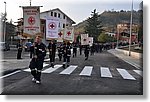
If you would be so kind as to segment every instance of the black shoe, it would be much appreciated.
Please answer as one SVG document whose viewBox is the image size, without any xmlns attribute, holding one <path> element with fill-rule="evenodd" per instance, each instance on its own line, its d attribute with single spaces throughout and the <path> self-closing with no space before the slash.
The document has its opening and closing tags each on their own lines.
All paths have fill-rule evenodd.
<svg viewBox="0 0 150 102">
<path fill-rule="evenodd" d="M 51 67 L 54 68 L 54 64 L 51 64 Z"/>
<path fill-rule="evenodd" d="M 69 67 L 69 65 L 66 66 Z"/>
<path fill-rule="evenodd" d="M 63 68 L 65 68 L 65 64 L 63 64 Z"/>
</svg>

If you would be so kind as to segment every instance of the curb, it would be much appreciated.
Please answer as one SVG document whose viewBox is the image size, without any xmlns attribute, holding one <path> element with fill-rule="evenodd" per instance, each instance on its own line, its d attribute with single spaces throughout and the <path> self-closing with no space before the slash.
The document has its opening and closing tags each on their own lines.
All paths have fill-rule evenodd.
<svg viewBox="0 0 150 102">
<path fill-rule="evenodd" d="M 112 54 L 122 60 L 129 64 L 138 69 L 141 69 L 142 67 L 140 65 L 133 62 L 129 61 L 126 59 L 118 55 L 117 55 L 111 51 L 109 49 L 108 52 Z M 113 49 L 117 51 L 119 50 Z M 121 52 L 120 50 L 119 52 Z"/>
</svg>

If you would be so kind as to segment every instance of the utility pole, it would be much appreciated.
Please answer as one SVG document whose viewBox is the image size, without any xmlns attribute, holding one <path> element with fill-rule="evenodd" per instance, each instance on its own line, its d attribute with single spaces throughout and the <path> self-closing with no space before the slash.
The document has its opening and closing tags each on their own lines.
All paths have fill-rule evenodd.
<svg viewBox="0 0 150 102">
<path fill-rule="evenodd" d="M 6 11 L 6 2 L 4 2 L 5 6 L 5 10 L 4 19 L 4 34 L 3 32 L 4 36 L 3 42 L 5 42 L 6 30 L 6 14 L 7 16 Z"/>
<path fill-rule="evenodd" d="M 130 26 L 130 33 L 129 46 L 129 56 L 131 56 L 131 46 L 132 40 L 131 42 L 132 38 L 131 40 L 132 34 L 132 21 L 133 9 L 133 0 L 132 0 L 131 13 Z"/>
<path fill-rule="evenodd" d="M 31 0 L 30 1 L 30 7 L 31 5 Z"/>
<path fill-rule="evenodd" d="M 117 29 L 117 49 L 119 46 L 119 38 L 120 28 L 118 24 Z"/>
</svg>

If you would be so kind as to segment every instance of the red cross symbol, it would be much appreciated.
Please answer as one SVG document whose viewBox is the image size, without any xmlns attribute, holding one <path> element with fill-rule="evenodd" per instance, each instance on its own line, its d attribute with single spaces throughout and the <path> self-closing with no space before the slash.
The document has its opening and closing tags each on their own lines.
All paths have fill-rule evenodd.
<svg viewBox="0 0 150 102">
<path fill-rule="evenodd" d="M 83 39 L 83 41 L 86 41 L 86 39 Z"/>
<path fill-rule="evenodd" d="M 49 26 L 52 28 L 56 27 L 52 24 Z"/>
<path fill-rule="evenodd" d="M 53 29 L 53 31 L 56 27 L 56 24 L 54 22 L 50 22 L 52 23 L 49 23 L 48 27 L 49 25 L 49 29 Z"/>
<path fill-rule="evenodd" d="M 60 31 L 58 34 L 61 38 L 62 34 Z"/>
<path fill-rule="evenodd" d="M 28 23 L 31 25 L 35 24 L 35 18 L 31 16 L 31 17 L 28 18 Z"/>
<path fill-rule="evenodd" d="M 69 32 L 71 31 L 67 32 L 68 36 L 70 36 L 71 32 Z"/>
</svg>

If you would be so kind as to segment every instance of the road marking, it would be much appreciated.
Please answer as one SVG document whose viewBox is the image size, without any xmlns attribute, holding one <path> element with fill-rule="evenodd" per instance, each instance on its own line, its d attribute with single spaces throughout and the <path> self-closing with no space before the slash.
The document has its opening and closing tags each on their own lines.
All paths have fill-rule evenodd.
<svg viewBox="0 0 150 102">
<path fill-rule="evenodd" d="M 17 70 L 19 71 L 16 71 L 6 75 L 0 77 L 0 79 L 3 78 L 10 76 L 17 73 L 21 72 L 21 70 Z"/>
<path fill-rule="evenodd" d="M 42 71 L 42 73 L 51 73 L 58 69 L 59 68 L 63 66 L 61 65 L 54 65 L 54 68 L 51 67 L 47 69 Z"/>
<path fill-rule="evenodd" d="M 138 70 L 132 70 L 141 76 L 143 77 L 143 75 L 142 71 Z"/>
<path fill-rule="evenodd" d="M 26 69 L 22 71 L 31 72 L 30 68 Z M 45 67 L 49 65 L 50 64 L 47 64 L 43 63 L 43 67 Z"/>
<path fill-rule="evenodd" d="M 112 75 L 109 69 L 110 68 L 102 67 L 100 69 L 101 73 L 101 77 L 112 77 Z"/>
<path fill-rule="evenodd" d="M 50 58 L 46 58 L 48 59 L 44 59 L 44 62 L 46 62 L 50 61 Z M 60 57 L 56 56 L 55 59 L 58 59 Z"/>
<path fill-rule="evenodd" d="M 58 74 L 66 74 L 70 75 L 77 67 L 77 66 L 72 65 L 70 66 L 64 70 L 60 73 Z"/>
<path fill-rule="evenodd" d="M 93 67 L 94 66 L 85 66 L 81 73 L 79 75 L 87 76 L 91 76 L 92 71 Z"/>
<path fill-rule="evenodd" d="M 118 69 L 117 67 L 118 72 L 120 73 L 123 78 L 123 79 L 136 80 L 133 76 L 128 73 L 125 69 Z"/>
</svg>

